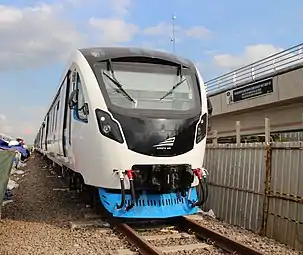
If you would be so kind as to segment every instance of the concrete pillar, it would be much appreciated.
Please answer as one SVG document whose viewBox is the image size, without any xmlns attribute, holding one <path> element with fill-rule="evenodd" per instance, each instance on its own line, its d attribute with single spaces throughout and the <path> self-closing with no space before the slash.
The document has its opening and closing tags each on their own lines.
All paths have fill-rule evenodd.
<svg viewBox="0 0 303 255">
<path fill-rule="evenodd" d="M 237 145 L 240 145 L 241 143 L 241 134 L 240 125 L 240 121 L 237 121 L 236 124 L 236 141 Z"/>
<path fill-rule="evenodd" d="M 265 143 L 268 144 L 270 143 L 270 120 L 269 118 L 265 118 Z"/>
</svg>

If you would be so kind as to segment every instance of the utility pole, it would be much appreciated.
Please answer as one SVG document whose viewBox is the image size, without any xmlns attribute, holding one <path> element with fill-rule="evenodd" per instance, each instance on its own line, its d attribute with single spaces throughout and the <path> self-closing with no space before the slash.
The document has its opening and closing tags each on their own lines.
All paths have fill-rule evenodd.
<svg viewBox="0 0 303 255">
<path fill-rule="evenodd" d="M 172 17 L 172 36 L 171 41 L 173 44 L 173 51 L 175 54 L 175 44 L 176 40 L 175 39 L 175 23 L 176 17 L 174 14 Z"/>
</svg>

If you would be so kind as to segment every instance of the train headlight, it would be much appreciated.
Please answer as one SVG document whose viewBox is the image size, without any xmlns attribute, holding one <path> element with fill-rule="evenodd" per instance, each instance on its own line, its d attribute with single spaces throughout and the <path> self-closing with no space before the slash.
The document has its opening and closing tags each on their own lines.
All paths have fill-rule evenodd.
<svg viewBox="0 0 303 255">
<path fill-rule="evenodd" d="M 198 125 L 197 130 L 197 135 L 198 137 L 202 136 L 202 129 L 201 125 Z"/>
<path fill-rule="evenodd" d="M 103 131 L 105 134 L 109 134 L 111 130 L 111 127 L 107 124 L 103 126 Z"/>
<path fill-rule="evenodd" d="M 199 123 L 197 127 L 196 140 L 196 142 L 197 144 L 205 138 L 207 133 L 207 114 L 205 113 L 202 117 L 200 122 Z"/>
<path fill-rule="evenodd" d="M 121 143 L 125 142 L 123 140 L 123 139 L 118 123 L 112 119 L 110 115 L 106 112 L 103 111 L 99 109 L 96 109 L 95 111 L 97 119 L 99 130 L 101 134 L 108 138 L 118 142 Z"/>
</svg>

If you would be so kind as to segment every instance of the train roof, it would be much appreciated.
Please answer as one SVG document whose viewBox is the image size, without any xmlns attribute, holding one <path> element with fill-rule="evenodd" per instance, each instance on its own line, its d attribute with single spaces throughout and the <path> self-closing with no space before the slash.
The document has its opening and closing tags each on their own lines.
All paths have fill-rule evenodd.
<svg viewBox="0 0 303 255">
<path fill-rule="evenodd" d="M 4 137 L 9 139 L 14 140 L 14 138 L 10 136 L 3 133 L 0 133 L 0 137 Z"/>
<path fill-rule="evenodd" d="M 187 59 L 168 52 L 164 52 L 162 51 L 143 48 L 127 47 L 97 47 L 93 48 L 84 48 L 79 50 L 87 60 L 91 66 L 98 62 L 103 61 L 109 59 L 121 58 L 130 57 L 145 57 L 162 59 L 167 61 L 174 62 L 178 64 L 182 65 L 191 69 L 195 69 L 193 62 Z"/>
</svg>

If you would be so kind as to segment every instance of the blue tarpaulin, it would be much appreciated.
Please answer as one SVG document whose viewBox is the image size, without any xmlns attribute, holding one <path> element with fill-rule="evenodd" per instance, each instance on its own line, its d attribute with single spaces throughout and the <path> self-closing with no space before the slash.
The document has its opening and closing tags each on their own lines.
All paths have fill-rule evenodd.
<svg viewBox="0 0 303 255">
<path fill-rule="evenodd" d="M 0 149 L 4 150 L 8 150 L 12 149 L 17 150 L 21 154 L 23 158 L 27 158 L 29 155 L 28 150 L 21 145 L 22 144 L 17 145 L 9 146 L 7 142 L 1 139 L 0 140 Z"/>
<path fill-rule="evenodd" d="M 28 157 L 28 153 L 26 149 L 21 145 L 16 145 L 18 146 L 13 145 L 15 146 L 11 146 L 10 148 L 15 149 L 19 152 L 20 152 L 23 157 L 26 158 Z"/>
</svg>

